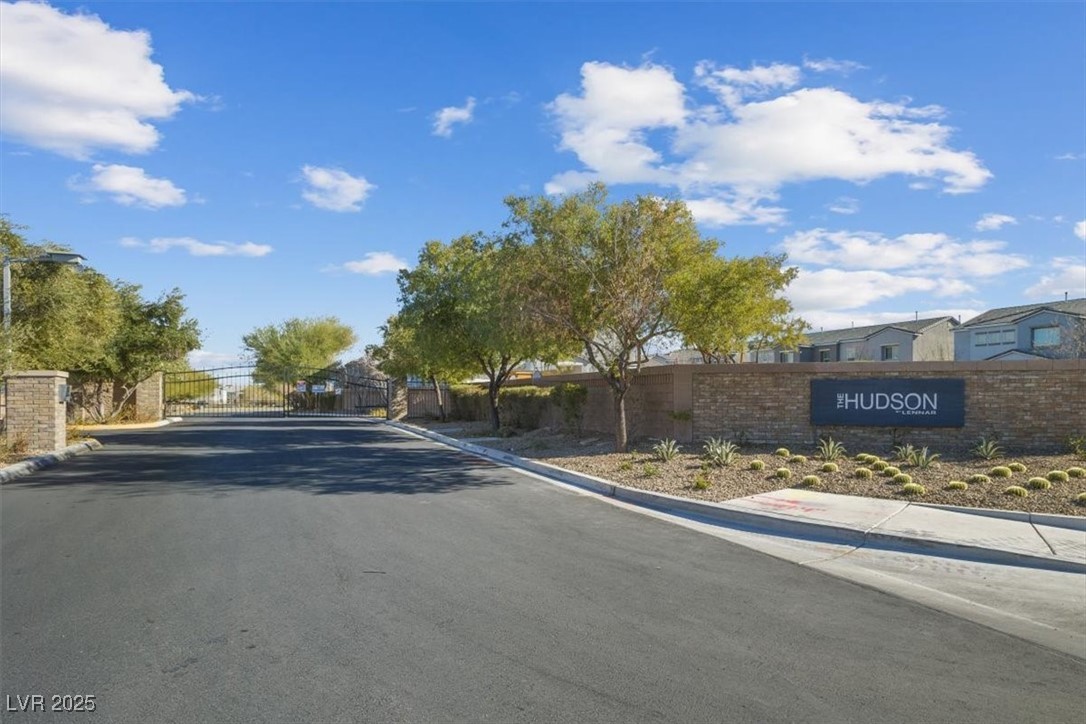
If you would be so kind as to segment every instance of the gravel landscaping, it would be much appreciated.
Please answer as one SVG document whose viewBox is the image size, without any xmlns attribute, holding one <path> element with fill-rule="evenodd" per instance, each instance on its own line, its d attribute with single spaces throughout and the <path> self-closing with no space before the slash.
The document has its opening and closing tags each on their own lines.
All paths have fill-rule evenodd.
<svg viewBox="0 0 1086 724">
<path fill-rule="evenodd" d="M 701 454 L 701 444 L 682 445 L 679 454 L 669 462 L 660 462 L 651 452 L 652 442 L 635 445 L 629 453 L 613 453 L 611 439 L 602 437 L 575 438 L 546 428 L 506 438 L 491 437 L 486 425 L 475 423 L 433 423 L 412 420 L 414 424 L 448 435 L 613 481 L 625 486 L 710 501 L 722 501 L 790 487 L 804 487 L 802 479 L 815 474 L 820 482 L 812 488 L 821 492 L 871 497 L 919 500 L 930 503 L 1086 516 L 1086 504 L 1075 502 L 1075 496 L 1086 492 L 1086 476 L 1053 481 L 1047 489 L 1032 488 L 1029 480 L 1057 471 L 1086 468 L 1086 459 L 1071 454 L 1017 455 L 1011 449 L 996 460 L 980 460 L 967 451 L 931 451 L 942 454 L 935 464 L 921 469 L 895 460 L 893 449 L 848 450 L 848 456 L 835 461 L 837 472 L 825 472 L 816 446 L 792 446 L 788 458 L 775 455 L 776 446 L 744 445 L 737 459 L 725 467 L 708 466 Z M 925 489 L 921 496 L 904 493 L 904 478 L 897 481 L 873 469 L 871 479 L 857 478 L 856 469 L 874 467 L 854 459 L 858 453 L 875 454 Z M 1014 462 L 1026 467 L 1024 471 L 1010 470 L 1009 477 L 991 477 L 992 467 L 1009 467 Z M 1021 497 L 1003 492 L 1012 485 L 1025 489 L 1028 495 Z M 953 480 L 967 482 L 966 490 L 946 489 Z M 753 460 L 765 462 L 763 471 L 749 469 Z M 790 471 L 787 480 L 775 476 L 780 468 Z M 975 474 L 989 476 L 987 481 L 975 478 Z M 794 455 L 806 456 L 806 461 L 794 460 Z"/>
</svg>

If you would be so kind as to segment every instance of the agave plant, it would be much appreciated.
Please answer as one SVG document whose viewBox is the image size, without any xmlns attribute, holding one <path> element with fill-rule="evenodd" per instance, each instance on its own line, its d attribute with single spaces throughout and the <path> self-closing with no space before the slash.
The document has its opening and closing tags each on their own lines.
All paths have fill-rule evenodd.
<svg viewBox="0 0 1086 724">
<path fill-rule="evenodd" d="M 654 457 L 662 462 L 669 462 L 679 454 L 680 447 L 674 439 L 665 438 L 651 448 Z"/>
<path fill-rule="evenodd" d="M 973 454 L 985 460 L 991 460 L 1002 456 L 1002 447 L 994 440 L 989 440 L 983 436 L 972 450 Z"/>
<path fill-rule="evenodd" d="M 819 440 L 818 449 L 820 458 L 827 462 L 833 462 L 846 456 L 846 448 L 841 444 L 830 437 Z"/>
<path fill-rule="evenodd" d="M 912 457 L 916 454 L 916 448 L 911 444 L 903 444 L 894 448 L 894 460 L 901 462 L 910 462 Z"/>
<path fill-rule="evenodd" d="M 739 446 L 731 441 L 714 438 L 710 438 L 704 445 L 704 456 L 710 464 L 720 467 L 727 466 L 731 464 L 737 460 L 739 456 Z"/>
<path fill-rule="evenodd" d="M 941 456 L 938 454 L 929 452 L 929 448 L 925 446 L 919 450 L 914 449 L 906 461 L 915 468 L 925 469 L 931 467 Z"/>
</svg>

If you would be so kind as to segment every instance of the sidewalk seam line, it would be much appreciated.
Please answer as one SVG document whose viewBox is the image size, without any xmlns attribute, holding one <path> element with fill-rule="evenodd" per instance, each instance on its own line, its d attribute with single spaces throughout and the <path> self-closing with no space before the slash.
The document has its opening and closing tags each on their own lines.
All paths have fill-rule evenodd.
<svg viewBox="0 0 1086 724">
<path fill-rule="evenodd" d="M 1029 522 L 1031 526 L 1040 538 L 1047 546 L 1054 556 L 1058 556 L 1059 555 L 1055 549 L 1032 520 L 1032 515 Z"/>
</svg>

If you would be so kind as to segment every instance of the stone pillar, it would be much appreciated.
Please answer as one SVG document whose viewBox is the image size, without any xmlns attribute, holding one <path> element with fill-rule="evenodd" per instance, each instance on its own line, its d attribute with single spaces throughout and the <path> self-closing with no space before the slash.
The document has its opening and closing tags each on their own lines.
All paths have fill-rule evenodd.
<svg viewBox="0 0 1086 724">
<path fill-rule="evenodd" d="M 408 405 L 407 386 L 405 380 L 389 378 L 387 381 L 388 387 L 388 420 L 401 420 L 407 417 L 408 411 Z"/>
<path fill-rule="evenodd" d="M 61 387 L 67 384 L 68 373 L 63 371 L 21 371 L 8 373 L 5 378 L 7 390 L 5 432 L 6 441 L 9 446 L 24 446 L 29 452 L 52 452 L 66 447 L 66 403 L 61 398 Z"/>
<path fill-rule="evenodd" d="M 672 421 L 673 437 L 677 442 L 688 443 L 693 442 L 693 370 L 688 365 L 672 367 Z"/>
<path fill-rule="evenodd" d="M 163 373 L 159 371 L 137 384 L 134 394 L 134 403 L 135 419 L 140 422 L 161 421 L 163 414 L 163 400 L 164 396 L 163 385 Z"/>
</svg>

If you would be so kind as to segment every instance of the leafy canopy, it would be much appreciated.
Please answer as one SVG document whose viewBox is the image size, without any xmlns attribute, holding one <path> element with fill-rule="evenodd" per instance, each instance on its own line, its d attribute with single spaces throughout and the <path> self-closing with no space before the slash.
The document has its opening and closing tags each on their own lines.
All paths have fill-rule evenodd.
<svg viewBox="0 0 1086 724">
<path fill-rule="evenodd" d="M 335 366 L 338 362 L 337 358 L 356 343 L 356 335 L 352 329 L 334 317 L 292 318 L 278 325 L 260 326 L 242 338 L 246 352 L 255 360 L 254 381 L 271 387 L 303 377 L 312 372 Z"/>
</svg>

